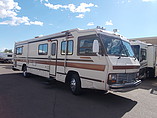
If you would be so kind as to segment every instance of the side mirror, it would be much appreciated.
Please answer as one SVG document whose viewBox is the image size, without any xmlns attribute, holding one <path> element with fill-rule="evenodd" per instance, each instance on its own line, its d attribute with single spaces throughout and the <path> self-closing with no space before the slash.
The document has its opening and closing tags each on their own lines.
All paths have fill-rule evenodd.
<svg viewBox="0 0 157 118">
<path fill-rule="evenodd" d="M 99 51 L 99 44 L 98 40 L 94 40 L 93 43 L 93 51 L 94 53 L 98 53 Z"/>
</svg>

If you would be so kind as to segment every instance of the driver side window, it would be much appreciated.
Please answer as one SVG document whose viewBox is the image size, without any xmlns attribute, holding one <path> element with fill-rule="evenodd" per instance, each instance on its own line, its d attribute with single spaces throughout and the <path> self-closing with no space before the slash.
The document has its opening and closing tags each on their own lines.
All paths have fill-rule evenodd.
<svg viewBox="0 0 157 118">
<path fill-rule="evenodd" d="M 97 37 L 95 36 L 82 36 L 84 37 L 79 37 L 78 44 L 78 55 L 88 55 L 86 56 L 96 55 L 93 51 L 93 44 L 94 40 L 97 40 Z"/>
</svg>

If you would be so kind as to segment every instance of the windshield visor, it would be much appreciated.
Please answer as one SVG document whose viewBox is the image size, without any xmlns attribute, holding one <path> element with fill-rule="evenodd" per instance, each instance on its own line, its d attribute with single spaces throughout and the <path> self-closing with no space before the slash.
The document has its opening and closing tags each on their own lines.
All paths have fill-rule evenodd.
<svg viewBox="0 0 157 118">
<path fill-rule="evenodd" d="M 103 35 L 101 34 L 99 35 L 104 45 L 106 51 L 108 55 L 120 56 L 124 56 L 129 57 L 127 56 L 131 57 L 134 57 L 134 54 L 132 49 L 130 43 L 123 40 L 117 37 Z"/>
</svg>

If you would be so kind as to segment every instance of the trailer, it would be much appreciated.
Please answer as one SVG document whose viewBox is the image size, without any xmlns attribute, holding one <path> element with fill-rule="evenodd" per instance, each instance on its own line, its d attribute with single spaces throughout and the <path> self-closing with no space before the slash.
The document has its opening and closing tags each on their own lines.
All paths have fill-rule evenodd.
<svg viewBox="0 0 157 118">
<path fill-rule="evenodd" d="M 113 32 L 111 32 L 98 28 L 94 29 L 89 29 L 85 30 L 75 29 L 69 30 L 54 34 L 35 38 L 15 43 L 14 55 L 14 64 L 13 68 L 23 71 L 23 76 L 27 77 L 28 73 L 30 73 L 48 78 L 50 78 L 66 83 L 70 88 L 73 94 L 77 95 L 81 92 L 82 88 L 97 89 L 106 91 L 110 90 L 115 91 L 125 91 L 134 89 L 142 82 L 137 78 L 140 65 L 137 59 L 134 58 L 134 54 L 130 44 L 128 40 L 122 36 Z"/>
<path fill-rule="evenodd" d="M 7 63 L 12 63 L 13 57 L 13 53 L 6 53 L 0 52 L 0 62 Z"/>
<path fill-rule="evenodd" d="M 140 70 L 139 72 L 140 78 L 152 78 L 156 77 L 157 73 L 156 70 L 157 72 L 156 65 L 156 46 L 149 43 L 144 42 L 136 40 L 133 40 L 130 42 L 133 50 L 137 59 L 139 60 L 140 64 Z"/>
</svg>

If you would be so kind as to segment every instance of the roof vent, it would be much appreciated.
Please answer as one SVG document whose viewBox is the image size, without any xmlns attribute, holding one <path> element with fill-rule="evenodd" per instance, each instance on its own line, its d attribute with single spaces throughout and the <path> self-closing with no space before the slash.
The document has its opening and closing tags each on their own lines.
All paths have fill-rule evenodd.
<svg viewBox="0 0 157 118">
<path fill-rule="evenodd" d="M 106 28 L 98 26 L 96 27 L 97 29 L 106 30 Z"/>
<path fill-rule="evenodd" d="M 118 29 L 113 29 L 114 34 L 115 33 L 118 32 Z"/>
</svg>

